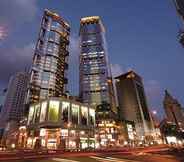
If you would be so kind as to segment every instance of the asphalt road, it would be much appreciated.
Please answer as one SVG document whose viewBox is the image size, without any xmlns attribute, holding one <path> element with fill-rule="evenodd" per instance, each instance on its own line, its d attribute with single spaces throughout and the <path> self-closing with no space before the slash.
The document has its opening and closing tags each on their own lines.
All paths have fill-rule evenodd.
<svg viewBox="0 0 184 162">
<path fill-rule="evenodd" d="M 118 152 L 114 152 L 110 151 L 106 152 L 78 152 L 58 153 L 38 154 L 38 152 L 32 153 L 28 155 L 24 154 L 18 154 L 16 153 L 12 154 L 11 152 L 8 154 L 0 154 L 0 162 L 53 162 L 184 162 L 184 148 L 182 149 L 170 148 L 166 146 L 158 146 L 154 147 L 150 147 L 144 148 L 123 150 Z M 7 159 L 12 159 L 10 158 L 14 158 L 14 160 L 9 160 Z M 19 159 L 21 160 L 15 160 L 15 158 Z"/>
<path fill-rule="evenodd" d="M 117 154 L 117 155 L 104 154 L 91 156 L 90 154 L 88 157 L 88 155 L 80 157 L 81 156 L 75 157 L 66 157 L 68 158 L 62 157 L 39 159 L 27 160 L 29 159 L 23 160 L 17 160 L 3 161 L 6 162 L 184 162 L 184 152 L 180 152 L 170 151 L 171 152 L 166 151 L 168 152 L 154 153 L 141 153 L 141 152 L 130 155 Z"/>
</svg>

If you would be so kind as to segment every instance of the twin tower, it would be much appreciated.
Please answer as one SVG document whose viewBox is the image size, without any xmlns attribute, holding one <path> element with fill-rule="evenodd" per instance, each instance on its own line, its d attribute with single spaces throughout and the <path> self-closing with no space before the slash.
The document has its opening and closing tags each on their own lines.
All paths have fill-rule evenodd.
<svg viewBox="0 0 184 162">
<path fill-rule="evenodd" d="M 69 46 L 70 25 L 57 14 L 45 9 L 42 21 L 38 39 L 33 59 L 33 62 L 31 70 L 31 75 L 28 93 L 28 103 L 35 103 L 50 97 L 58 97 L 65 96 L 67 91 L 66 86 L 68 82 L 67 73 L 68 68 Z M 81 18 L 80 22 L 79 41 L 80 48 L 79 63 L 79 97 L 82 102 L 95 107 L 102 104 L 109 105 L 111 110 L 115 113 L 117 113 L 112 78 L 107 55 L 107 47 L 105 39 L 105 29 L 99 16 L 92 16 L 90 17 Z M 137 132 L 143 132 L 144 127 L 146 128 L 146 121 L 150 122 L 150 116 L 145 99 L 143 85 L 140 77 L 131 77 L 136 74 L 132 73 L 124 77 L 125 79 L 118 78 L 121 82 L 116 83 L 119 91 L 118 95 L 119 105 L 123 112 L 119 110 L 119 113 L 124 114 L 123 118 L 136 122 Z M 128 81 L 132 84 L 125 84 L 123 80 Z M 133 88 L 126 89 L 132 85 Z M 119 85 L 122 81 L 123 86 Z M 134 78 L 139 78 L 139 81 L 138 81 Z M 136 82 L 136 89 L 134 85 Z"/>
<path fill-rule="evenodd" d="M 68 67 L 69 47 L 69 43 L 70 27 L 66 21 L 61 17 L 59 15 L 48 10 L 45 9 L 41 24 L 41 27 L 34 55 L 33 60 L 31 71 L 31 76 L 28 94 L 28 99 L 29 103 L 34 103 L 49 97 L 58 97 L 66 95 L 66 86 L 68 82 L 67 73 Z M 107 49 L 105 39 L 105 29 L 99 17 L 94 15 L 93 17 L 89 17 L 81 18 L 80 25 L 80 30 L 79 34 L 80 40 L 80 65 L 79 63 L 80 79 L 79 83 L 80 91 L 80 98 L 82 102 L 95 106 L 99 105 L 103 102 L 107 103 L 111 105 L 113 111 L 116 111 L 114 93 L 112 83 L 112 79 L 109 65 L 107 55 Z"/>
</svg>

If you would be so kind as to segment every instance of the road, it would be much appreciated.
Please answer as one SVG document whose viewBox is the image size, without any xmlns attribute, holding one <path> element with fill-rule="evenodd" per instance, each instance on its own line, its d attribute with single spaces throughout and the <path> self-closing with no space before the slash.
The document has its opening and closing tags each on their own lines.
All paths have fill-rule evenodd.
<svg viewBox="0 0 184 162">
<path fill-rule="evenodd" d="M 33 159 L 30 156 L 29 158 L 25 157 L 25 160 L 23 156 L 21 160 L 2 160 L 0 161 L 7 162 L 184 162 L 184 150 L 180 149 L 176 149 L 162 150 L 154 149 L 150 148 L 152 149 L 143 149 L 130 151 L 129 153 L 122 152 L 110 153 L 112 152 L 100 153 L 65 153 L 61 155 L 53 155 L 49 157 L 43 157 L 39 156 Z"/>
</svg>

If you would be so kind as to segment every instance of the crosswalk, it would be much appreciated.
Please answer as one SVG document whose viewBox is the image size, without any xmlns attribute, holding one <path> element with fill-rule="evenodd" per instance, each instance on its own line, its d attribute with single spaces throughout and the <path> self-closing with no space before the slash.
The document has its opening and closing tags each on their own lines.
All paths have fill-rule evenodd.
<svg viewBox="0 0 184 162">
<path fill-rule="evenodd" d="M 137 161 L 125 159 L 122 159 L 113 157 L 109 157 L 95 156 L 89 156 L 89 159 L 94 159 L 95 162 L 97 161 L 100 162 L 139 162 Z M 52 161 L 57 162 L 80 162 L 80 160 L 79 159 L 75 160 L 68 159 L 56 158 L 52 158 Z"/>
</svg>

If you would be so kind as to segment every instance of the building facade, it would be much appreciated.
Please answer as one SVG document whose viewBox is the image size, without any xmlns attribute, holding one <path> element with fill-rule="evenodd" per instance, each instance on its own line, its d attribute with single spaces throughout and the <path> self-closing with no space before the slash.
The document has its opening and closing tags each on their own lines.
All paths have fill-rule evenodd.
<svg viewBox="0 0 184 162">
<path fill-rule="evenodd" d="M 7 91 L 6 87 L 5 89 L 3 89 L 0 93 L 0 114 L 3 107 L 6 95 Z"/>
<path fill-rule="evenodd" d="M 46 98 L 51 97 L 57 97 L 61 96 L 65 94 L 67 81 L 68 58 L 69 54 L 68 50 L 69 42 L 70 27 L 65 20 L 57 14 L 48 10 L 45 10 L 41 23 L 41 26 L 35 50 L 31 71 L 31 75 L 29 88 L 27 102 L 29 103 L 33 103 Z"/>
<path fill-rule="evenodd" d="M 95 110 L 94 108 L 71 99 L 61 97 L 59 98 L 51 98 L 31 105 L 29 111 L 27 126 L 28 131 L 27 135 L 27 147 L 32 148 L 39 147 L 51 149 L 59 149 L 57 148 L 63 149 L 78 150 L 90 148 L 93 149 L 95 146 L 95 141 L 94 137 L 95 133 Z"/>
<path fill-rule="evenodd" d="M 3 107 L 1 112 L 1 116 L 0 127 L 4 129 L 2 129 L 3 131 L 1 137 L 2 137 L 1 142 L 3 144 L 8 147 L 9 147 L 11 142 L 13 141 L 13 144 L 16 140 L 14 137 L 19 127 L 19 121 L 23 119 L 24 118 L 25 110 L 25 103 L 27 94 L 27 90 L 29 82 L 29 74 L 25 72 L 18 72 L 10 78 L 6 94 Z"/>
<path fill-rule="evenodd" d="M 184 1 L 182 0 L 174 0 L 174 1 L 178 15 L 181 17 L 182 23 L 183 25 L 184 21 Z M 178 37 L 180 43 L 181 43 L 184 48 L 184 30 L 182 26 L 181 29 L 179 32 L 179 37 L 178 35 L 179 39 Z"/>
<path fill-rule="evenodd" d="M 183 109 L 178 101 L 171 96 L 167 90 L 165 92 L 164 102 L 163 100 L 164 109 L 166 114 L 167 121 L 174 123 L 178 128 L 183 129 L 184 129 L 184 120 Z"/>
<path fill-rule="evenodd" d="M 122 119 L 130 121 L 134 121 L 135 125 L 136 132 L 139 140 L 144 140 L 145 136 L 147 136 L 151 134 L 153 127 L 153 125 L 151 117 L 149 112 L 143 85 L 142 78 L 133 71 L 131 71 L 119 76 L 115 78 L 116 80 L 116 85 L 117 95 L 119 106 L 119 111 L 120 119 Z"/>
<path fill-rule="evenodd" d="M 2 118 L 5 122 L 13 120 L 14 121 L 20 121 L 23 116 L 25 107 L 25 103 L 27 92 L 28 85 L 29 81 L 29 74 L 25 72 L 18 72 L 10 78 L 4 104 L 1 115 Z"/>
<path fill-rule="evenodd" d="M 173 145 L 182 146 L 184 143 L 184 132 L 179 130 L 177 125 L 175 123 L 171 122 L 166 119 L 165 119 L 161 121 L 160 126 L 161 133 L 163 137 L 164 142 L 168 144 Z"/>
<path fill-rule="evenodd" d="M 174 0 L 177 11 L 179 15 L 180 15 L 183 20 L 184 20 L 184 1 L 182 0 Z"/>
<path fill-rule="evenodd" d="M 79 34 L 80 38 L 80 65 L 79 69 L 80 73 L 80 96 L 83 102 L 91 105 L 96 106 L 102 103 L 103 102 L 110 104 L 113 111 L 116 112 L 115 100 L 111 74 L 107 56 L 107 47 L 105 39 L 105 30 L 100 18 L 101 17 L 95 16 L 91 16 L 93 17 L 87 17 L 81 18 L 80 23 L 80 30 Z"/>
<path fill-rule="evenodd" d="M 101 104 L 102 105 L 98 105 L 96 109 L 96 136 L 95 134 L 96 142 L 96 147 L 99 148 L 106 148 L 111 147 L 109 148 L 115 147 L 115 148 L 128 145 L 131 146 L 132 146 L 135 144 L 136 140 L 136 136 L 134 124 L 135 123 L 127 121 L 119 120 L 118 116 L 111 110 L 110 106 Z"/>
</svg>

